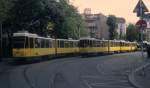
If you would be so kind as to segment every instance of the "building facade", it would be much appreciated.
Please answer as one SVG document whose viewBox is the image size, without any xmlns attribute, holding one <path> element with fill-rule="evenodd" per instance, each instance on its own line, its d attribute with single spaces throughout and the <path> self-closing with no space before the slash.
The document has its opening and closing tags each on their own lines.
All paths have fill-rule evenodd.
<svg viewBox="0 0 150 88">
<path fill-rule="evenodd" d="M 117 18 L 117 29 L 118 39 L 124 39 L 124 38 L 126 35 L 126 31 L 127 27 L 126 24 L 126 20 L 123 18 Z"/>
<path fill-rule="evenodd" d="M 91 9 L 90 8 L 86 8 L 84 11 L 84 13 L 82 15 L 85 22 L 86 28 L 88 32 L 89 36 L 89 37 L 93 38 L 102 39 L 109 39 L 109 36 L 108 25 L 106 24 L 107 18 L 106 16 L 100 13 L 98 14 L 93 14 L 91 13 Z"/>
</svg>

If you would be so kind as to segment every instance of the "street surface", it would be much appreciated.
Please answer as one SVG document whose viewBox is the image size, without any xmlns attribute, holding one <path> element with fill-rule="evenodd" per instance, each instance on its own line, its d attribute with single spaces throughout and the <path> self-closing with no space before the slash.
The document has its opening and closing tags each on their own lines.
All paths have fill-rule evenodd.
<svg viewBox="0 0 150 88">
<path fill-rule="evenodd" d="M 150 88 L 150 82 L 149 84 L 150 78 L 150 63 L 148 60 L 148 63 L 143 66 L 142 65 L 142 69 L 141 67 L 137 69 L 135 73 L 134 72 L 134 76 L 133 76 L 136 81 L 138 87 L 143 88 Z"/>
<path fill-rule="evenodd" d="M 12 69 L 7 70 L 0 74 L 0 88 L 134 88 L 130 82 L 128 80 L 128 75 L 131 71 L 140 66 L 144 63 L 140 52 L 137 52 L 133 53 L 125 53 L 112 55 L 95 57 L 86 58 L 76 57 L 70 58 L 60 59 L 44 62 L 41 63 L 28 65 L 15 67 Z"/>
</svg>

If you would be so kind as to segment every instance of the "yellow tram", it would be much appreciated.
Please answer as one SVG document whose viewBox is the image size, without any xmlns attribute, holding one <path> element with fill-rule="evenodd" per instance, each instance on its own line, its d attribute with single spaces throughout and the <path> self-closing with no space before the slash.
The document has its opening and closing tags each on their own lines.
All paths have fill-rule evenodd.
<svg viewBox="0 0 150 88">
<path fill-rule="evenodd" d="M 24 32 L 22 33 L 14 33 L 13 38 L 13 57 L 27 57 L 25 58 L 32 57 L 43 57 L 47 56 L 49 57 L 62 56 L 70 54 L 73 55 L 77 54 L 79 51 L 78 44 L 78 40 L 73 40 L 69 39 L 71 40 L 63 39 L 54 39 L 50 38 L 40 37 L 38 35 L 29 33 L 24 33 Z"/>
<path fill-rule="evenodd" d="M 26 32 L 19 32 L 13 34 L 13 47 L 12 51 L 13 53 L 13 57 L 18 58 L 24 58 L 41 57 L 53 57 L 73 55 L 81 55 L 96 54 L 100 54 L 117 53 L 124 52 L 135 51 L 137 48 L 137 43 L 133 42 L 122 41 L 116 40 L 102 40 L 91 38 L 81 38 L 80 40 L 66 39 L 55 39 L 43 37 L 40 37 L 36 34 L 34 34 Z"/>
<path fill-rule="evenodd" d="M 137 43 L 133 42 L 129 42 L 120 40 L 100 40 L 92 38 L 82 38 L 81 40 L 80 38 L 79 44 L 80 50 L 79 50 L 81 55 L 96 54 L 116 53 L 125 52 L 135 51 L 137 48 Z"/>
</svg>

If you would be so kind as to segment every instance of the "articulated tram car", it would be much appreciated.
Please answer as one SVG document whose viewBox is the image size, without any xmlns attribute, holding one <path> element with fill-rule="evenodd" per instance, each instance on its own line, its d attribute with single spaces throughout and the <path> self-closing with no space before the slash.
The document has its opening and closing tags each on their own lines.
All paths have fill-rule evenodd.
<svg viewBox="0 0 150 88">
<path fill-rule="evenodd" d="M 13 48 L 12 53 L 13 51 L 13 57 L 18 58 L 24 58 L 41 57 L 53 57 L 75 55 L 79 54 L 83 55 L 94 54 L 101 54 L 116 53 L 133 51 L 137 49 L 137 44 L 133 42 L 120 41 L 114 40 L 100 40 L 92 38 L 83 38 L 79 40 L 65 39 L 54 39 L 50 38 L 40 37 L 38 35 L 29 33 L 27 32 L 19 32 L 13 34 Z"/>
<path fill-rule="evenodd" d="M 108 42 L 104 40 L 99 40 L 92 38 L 82 38 L 84 39 L 80 39 L 79 45 L 80 49 L 79 47 L 80 51 L 79 49 L 81 55 L 91 54 L 104 53 L 108 53 Z"/>
<path fill-rule="evenodd" d="M 135 51 L 137 48 L 137 44 L 134 42 L 119 41 L 117 40 L 100 40 L 92 38 L 82 38 L 84 39 L 80 39 L 79 44 L 80 50 L 79 50 L 81 55 L 85 55 L 98 54 L 102 54 L 115 53 L 126 52 Z"/>
<path fill-rule="evenodd" d="M 35 34 L 27 33 L 14 33 L 13 38 L 13 57 L 19 58 L 21 57 L 25 58 L 34 57 L 47 57 L 45 56 L 52 57 L 68 55 L 71 54 L 69 55 L 74 55 L 78 53 L 79 51 L 78 44 L 78 40 L 74 40 L 60 39 L 56 39 L 40 37 Z"/>
<path fill-rule="evenodd" d="M 25 33 L 14 33 L 13 38 L 13 57 L 34 57 L 43 56 L 52 55 L 56 52 L 53 51 L 55 50 L 52 44 L 52 39 L 50 38 L 39 37 L 35 34 Z"/>
<path fill-rule="evenodd" d="M 78 42 L 78 40 L 74 40 L 60 39 L 56 39 L 56 42 L 55 39 L 53 39 L 53 43 L 56 45 L 54 45 L 55 49 L 55 54 L 58 56 L 73 55 L 75 55 L 79 53 Z"/>
</svg>

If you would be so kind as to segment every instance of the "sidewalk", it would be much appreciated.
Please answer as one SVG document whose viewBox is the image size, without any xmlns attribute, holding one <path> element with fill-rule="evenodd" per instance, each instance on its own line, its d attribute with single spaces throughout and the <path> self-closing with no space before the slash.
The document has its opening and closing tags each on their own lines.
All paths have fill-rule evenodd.
<svg viewBox="0 0 150 88">
<path fill-rule="evenodd" d="M 136 69 L 130 74 L 129 75 L 129 81 L 137 88 L 150 88 L 150 61 L 147 61 L 144 65 Z"/>
</svg>

